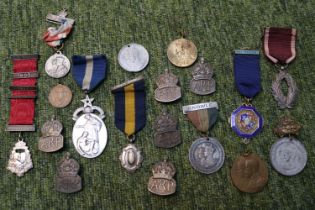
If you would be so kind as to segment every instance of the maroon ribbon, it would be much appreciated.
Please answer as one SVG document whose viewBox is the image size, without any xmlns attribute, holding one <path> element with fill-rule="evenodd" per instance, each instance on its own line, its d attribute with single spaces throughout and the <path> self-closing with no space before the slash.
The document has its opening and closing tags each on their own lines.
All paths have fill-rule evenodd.
<svg viewBox="0 0 315 210">
<path fill-rule="evenodd" d="M 274 63 L 285 64 L 289 64 L 296 56 L 296 50 L 295 46 L 297 33 L 296 29 L 292 28 L 284 28 L 270 27 L 266 27 L 264 33 L 264 52 L 267 57 Z"/>
</svg>

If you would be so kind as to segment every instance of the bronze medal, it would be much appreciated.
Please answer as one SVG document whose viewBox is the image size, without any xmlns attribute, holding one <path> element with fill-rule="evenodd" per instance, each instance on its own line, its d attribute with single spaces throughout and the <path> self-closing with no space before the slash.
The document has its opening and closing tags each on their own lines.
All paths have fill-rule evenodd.
<svg viewBox="0 0 315 210">
<path fill-rule="evenodd" d="M 60 121 L 56 120 L 53 117 L 51 120 L 45 123 L 41 129 L 42 135 L 42 137 L 40 137 L 38 145 L 39 150 L 43 151 L 44 152 L 54 152 L 62 148 L 63 146 L 63 137 L 61 134 L 63 127 Z"/>
<path fill-rule="evenodd" d="M 73 193 L 81 190 L 82 188 L 81 178 L 78 174 L 80 167 L 77 161 L 73 159 L 69 158 L 69 153 L 66 153 L 62 160 L 59 162 L 58 167 L 58 173 L 56 179 L 56 190 L 60 192 L 67 193 Z"/>
<path fill-rule="evenodd" d="M 233 184 L 237 187 L 240 191 L 250 193 L 254 193 L 262 191 L 268 181 L 268 171 L 266 163 L 257 155 L 253 153 L 247 154 L 247 153 L 243 155 L 238 157 L 234 162 L 231 171 L 231 176 Z"/>
<path fill-rule="evenodd" d="M 170 62 L 174 65 L 178 67 L 187 67 L 191 65 L 196 61 L 197 57 L 197 49 L 195 45 L 192 41 L 182 38 L 172 41 L 169 45 L 167 51 L 167 55 Z"/>
<path fill-rule="evenodd" d="M 181 143 L 181 139 L 180 132 L 177 127 L 178 123 L 178 120 L 170 115 L 164 110 L 161 116 L 159 116 L 155 122 L 154 127 L 155 132 L 154 137 L 154 142 L 155 146 L 163 148 L 171 148 L 176 146 Z"/>
<path fill-rule="evenodd" d="M 63 108 L 70 104 L 70 103 L 72 99 L 72 93 L 70 89 L 67 86 L 59 84 L 57 85 L 51 89 L 50 93 L 48 98 L 51 105 L 57 108 Z"/>
<path fill-rule="evenodd" d="M 173 178 L 176 172 L 176 170 L 174 166 L 171 162 L 163 161 L 154 165 L 152 169 L 153 176 L 150 177 L 148 184 L 148 190 L 152 193 L 158 195 L 164 196 L 173 194 L 176 190 L 176 182 Z"/>
</svg>

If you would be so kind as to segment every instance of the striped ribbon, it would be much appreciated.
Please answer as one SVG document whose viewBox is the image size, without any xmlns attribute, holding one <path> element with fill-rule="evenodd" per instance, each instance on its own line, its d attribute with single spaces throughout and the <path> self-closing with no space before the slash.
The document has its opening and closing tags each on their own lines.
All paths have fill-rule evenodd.
<svg viewBox="0 0 315 210">
<path fill-rule="evenodd" d="M 145 95 L 145 88 L 144 79 L 141 77 L 122 84 L 117 86 L 112 89 L 112 92 L 115 96 L 115 124 L 117 128 L 123 132 L 129 137 L 136 133 L 144 127 L 146 123 L 146 118 Z"/>
</svg>

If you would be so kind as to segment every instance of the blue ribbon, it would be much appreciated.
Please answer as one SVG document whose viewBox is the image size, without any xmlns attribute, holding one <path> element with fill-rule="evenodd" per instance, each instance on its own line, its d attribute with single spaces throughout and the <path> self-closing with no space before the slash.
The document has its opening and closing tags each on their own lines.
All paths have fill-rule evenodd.
<svg viewBox="0 0 315 210">
<path fill-rule="evenodd" d="M 74 79 L 79 86 L 80 86 L 82 90 L 89 92 L 96 88 L 101 82 L 105 79 L 108 65 L 107 58 L 103 55 L 98 55 L 84 56 L 74 55 L 73 57 L 72 55 L 73 69 L 72 74 Z"/>
<path fill-rule="evenodd" d="M 234 54 L 234 71 L 235 83 L 237 88 L 240 93 L 241 94 L 248 98 L 252 98 L 260 92 L 262 88 L 261 86 L 260 67 L 260 58 L 259 51 L 247 50 L 236 50 Z"/>
</svg>

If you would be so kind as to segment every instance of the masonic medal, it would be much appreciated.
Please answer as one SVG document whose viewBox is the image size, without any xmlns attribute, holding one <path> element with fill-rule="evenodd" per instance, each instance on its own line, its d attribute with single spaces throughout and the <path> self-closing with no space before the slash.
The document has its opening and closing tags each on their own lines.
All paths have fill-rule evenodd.
<svg viewBox="0 0 315 210">
<path fill-rule="evenodd" d="M 61 134 L 63 127 L 60 121 L 57 120 L 53 118 L 49 121 L 45 122 L 41 129 L 42 137 L 40 137 L 38 145 L 39 150 L 43 151 L 44 152 L 53 152 L 57 151 L 63 147 L 64 139 L 62 135 Z"/>
<path fill-rule="evenodd" d="M 270 152 L 270 157 L 271 163 L 274 169 L 279 173 L 286 176 L 293 176 L 299 173 L 303 170 L 306 165 L 307 161 L 307 152 L 303 144 L 297 139 L 290 135 L 297 135 L 299 130 L 300 130 L 301 126 L 292 119 L 288 117 L 282 117 L 274 130 L 275 134 L 282 137 L 276 141 L 272 146 Z"/>
<path fill-rule="evenodd" d="M 184 38 L 180 38 L 173 41 L 169 44 L 167 51 L 167 56 L 170 62 L 174 65 L 178 67 L 187 67 L 191 65 L 196 61 L 197 57 L 197 49 L 194 43 L 191 41 Z"/>
<path fill-rule="evenodd" d="M 140 167 L 143 159 L 141 152 L 137 147 L 133 144 L 135 140 L 135 135 L 138 131 L 142 130 L 146 123 L 145 91 L 145 87 L 144 80 L 141 76 L 132 80 L 126 82 L 122 84 L 116 86 L 112 88 L 112 92 L 115 97 L 115 126 L 120 130 L 126 134 L 127 138 L 130 143 L 125 147 L 119 157 L 122 167 L 126 169 L 129 172 L 133 172 Z"/>
<path fill-rule="evenodd" d="M 48 99 L 51 105 L 57 108 L 63 108 L 67 106 L 71 103 L 72 97 L 72 93 L 69 87 L 59 84 L 52 88 L 49 94 Z"/>
<path fill-rule="evenodd" d="M 142 45 L 134 43 L 131 43 L 126 45 L 121 48 L 118 54 L 118 61 L 120 66 L 125 70 L 129 72 L 138 72 L 142 70 L 148 65 L 149 59 L 149 54 L 147 50 Z"/>
<path fill-rule="evenodd" d="M 84 105 L 76 110 L 73 114 L 73 119 L 75 122 L 73 129 L 72 136 L 72 140 L 76 150 L 81 156 L 88 158 L 94 158 L 98 156 L 102 153 L 106 146 L 107 142 L 107 130 L 103 120 L 105 118 L 104 111 L 100 107 L 92 105 L 94 98 L 90 98 L 86 95 L 85 99 L 81 100 Z M 78 55 L 72 57 L 73 63 L 73 77 L 76 82 L 81 88 L 81 89 L 87 93 L 93 90 L 105 79 L 107 68 L 107 60 L 104 55 L 84 56 L 76 56 Z"/>
</svg>

